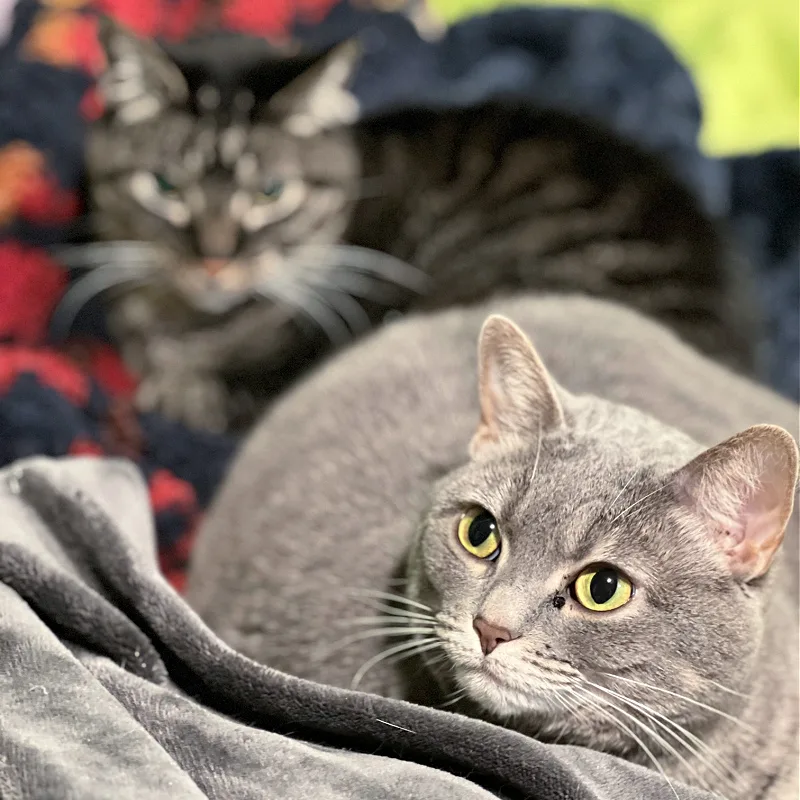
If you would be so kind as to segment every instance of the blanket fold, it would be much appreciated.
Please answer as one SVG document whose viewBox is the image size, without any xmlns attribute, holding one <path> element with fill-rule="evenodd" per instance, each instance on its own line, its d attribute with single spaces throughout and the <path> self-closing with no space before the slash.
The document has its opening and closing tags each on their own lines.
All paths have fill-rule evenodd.
<svg viewBox="0 0 800 800">
<path fill-rule="evenodd" d="M 258 665 L 226 647 L 203 624 L 159 574 L 147 490 L 135 466 L 122 460 L 33 458 L 0 473 L 0 511 L 5 523 L 0 532 L 0 688 L 4 700 L 0 728 L 0 796 L 31 798 L 109 798 L 145 797 L 303 800 L 333 798 L 468 800 L 488 797 L 591 800 L 675 797 L 662 775 L 601 753 L 567 746 L 546 745 L 504 729 L 447 712 L 310 683 Z M 682 800 L 706 800 L 706 793 L 680 786 Z"/>
</svg>

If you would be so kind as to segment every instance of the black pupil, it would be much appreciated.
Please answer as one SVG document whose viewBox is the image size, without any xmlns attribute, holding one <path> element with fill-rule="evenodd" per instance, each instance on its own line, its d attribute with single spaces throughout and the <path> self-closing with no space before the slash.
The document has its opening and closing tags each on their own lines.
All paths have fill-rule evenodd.
<svg viewBox="0 0 800 800">
<path fill-rule="evenodd" d="M 603 604 L 609 601 L 614 595 L 617 589 L 618 581 L 617 573 L 612 568 L 604 568 L 597 571 L 590 583 L 590 593 L 593 601 L 597 604 Z"/>
<path fill-rule="evenodd" d="M 468 537 L 470 544 L 474 547 L 478 547 L 484 543 L 496 529 L 497 525 L 496 521 L 492 515 L 487 511 L 483 511 L 474 518 L 471 523 L 468 530 Z"/>
</svg>

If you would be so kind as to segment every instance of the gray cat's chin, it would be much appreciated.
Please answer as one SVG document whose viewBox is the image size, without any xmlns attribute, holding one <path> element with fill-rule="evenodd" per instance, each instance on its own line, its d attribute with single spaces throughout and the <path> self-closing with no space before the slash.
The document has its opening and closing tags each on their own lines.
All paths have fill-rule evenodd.
<svg viewBox="0 0 800 800">
<path fill-rule="evenodd" d="M 489 657 L 479 666 L 456 666 L 454 673 L 455 681 L 459 689 L 465 692 L 465 697 L 493 716 L 504 717 L 527 715 L 535 716 L 542 715 L 552 716 L 560 706 L 556 699 L 558 688 L 545 678 L 534 674 L 521 675 L 519 671 L 500 665 Z"/>
</svg>

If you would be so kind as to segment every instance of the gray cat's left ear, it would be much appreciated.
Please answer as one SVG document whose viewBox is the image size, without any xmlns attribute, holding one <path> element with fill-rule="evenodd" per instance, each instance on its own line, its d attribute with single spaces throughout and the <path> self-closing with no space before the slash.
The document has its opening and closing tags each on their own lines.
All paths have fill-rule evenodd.
<svg viewBox="0 0 800 800">
<path fill-rule="evenodd" d="M 178 67 L 158 45 L 135 34 L 107 16 L 99 16 L 98 21 L 98 39 L 106 58 L 107 65 L 98 82 L 98 88 L 106 108 L 106 113 L 121 124 L 134 124 L 154 118 L 164 109 L 170 106 L 184 104 L 188 98 L 188 86 Z"/>
<path fill-rule="evenodd" d="M 337 45 L 290 84 L 276 93 L 268 103 L 270 111 L 283 120 L 283 127 L 294 136 L 310 137 L 326 129 L 352 123 L 358 118 L 359 104 L 348 88 L 360 62 L 363 49 L 357 39 L 353 38 Z"/>
<path fill-rule="evenodd" d="M 699 519 L 725 556 L 732 573 L 737 579 L 746 582 L 759 578 L 767 572 L 783 539 L 793 508 L 798 476 L 798 447 L 793 437 L 784 429 L 773 425 L 756 425 L 704 452 L 675 474 L 674 479 L 679 497 Z"/>
<path fill-rule="evenodd" d="M 525 442 L 535 443 L 541 435 L 564 425 L 564 414 L 552 379 L 529 339 L 519 327 L 510 320 L 500 315 L 493 315 L 486 320 L 480 333 L 478 351 L 478 371 L 481 418 L 470 445 L 470 454 L 474 459 L 493 446 Z"/>
</svg>

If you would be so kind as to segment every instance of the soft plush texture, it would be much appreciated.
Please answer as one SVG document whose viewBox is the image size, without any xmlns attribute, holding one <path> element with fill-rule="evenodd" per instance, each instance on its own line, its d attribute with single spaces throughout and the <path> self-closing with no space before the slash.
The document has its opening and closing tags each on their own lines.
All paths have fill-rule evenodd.
<svg viewBox="0 0 800 800">
<path fill-rule="evenodd" d="M 470 718 L 303 681 L 256 664 L 228 648 L 207 629 L 158 573 L 147 489 L 130 463 L 113 460 L 34 458 L 0 472 L 0 513 L 6 523 L 0 530 L 0 690 L 3 698 L 0 796 L 28 800 L 187 799 L 192 798 L 302 800 L 488 800 L 492 796 L 546 800 L 667 800 L 676 796 L 658 773 L 598 752 L 567 746 L 549 745 Z M 677 785 L 680 800 L 710 800 L 710 794 Z"/>
<path fill-rule="evenodd" d="M 191 431 L 156 416 L 135 414 L 130 403 L 135 383 L 106 339 L 101 315 L 93 305 L 77 321 L 74 340 L 66 345 L 48 339 L 50 318 L 71 278 L 47 251 L 84 224 L 80 214 L 83 134 L 100 107 L 93 83 L 104 62 L 96 41 L 96 10 L 107 11 L 143 34 L 177 39 L 209 25 L 322 45 L 360 31 L 367 52 L 353 88 L 365 115 L 410 102 L 469 105 L 499 92 L 522 92 L 534 102 L 596 116 L 645 146 L 663 154 L 713 213 L 729 219 L 759 271 L 759 286 L 768 308 L 768 329 L 763 343 L 770 385 L 797 399 L 800 389 L 800 281 L 796 267 L 800 253 L 800 158 L 794 149 L 721 160 L 704 157 L 697 145 L 702 110 L 690 76 L 655 34 L 626 18 L 609 12 L 554 8 L 508 10 L 462 21 L 437 38 L 422 38 L 406 14 L 378 12 L 361 2 L 228 0 L 212 15 L 200 0 L 76 0 L 18 0 L 0 50 L 0 340 L 0 465 L 29 455 L 110 454 L 133 457 L 147 479 L 156 516 L 162 568 L 180 590 L 196 524 L 218 484 L 237 445 L 231 439 Z M 409 14 L 418 20 L 419 1 L 408 3 Z"/>
</svg>

